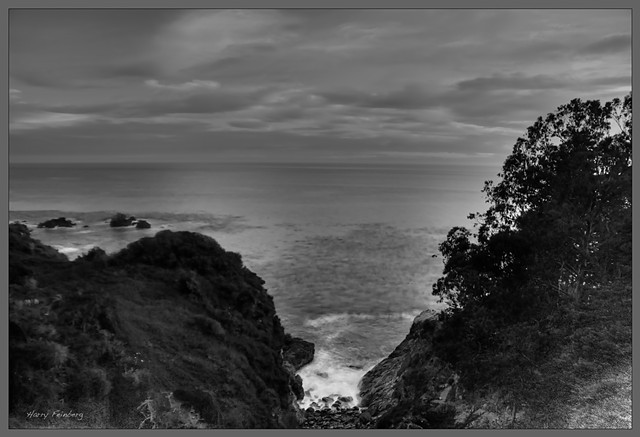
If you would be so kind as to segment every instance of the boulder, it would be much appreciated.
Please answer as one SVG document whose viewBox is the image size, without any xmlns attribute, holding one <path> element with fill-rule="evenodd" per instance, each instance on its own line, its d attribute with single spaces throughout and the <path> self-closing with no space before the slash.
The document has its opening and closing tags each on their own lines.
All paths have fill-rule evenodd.
<svg viewBox="0 0 640 437">
<path fill-rule="evenodd" d="M 133 225 L 133 224 L 136 220 L 137 219 L 133 216 L 127 217 L 126 215 L 121 213 L 117 213 L 111 218 L 109 223 L 111 228 L 112 227 L 125 227 Z"/>
<path fill-rule="evenodd" d="M 70 220 L 63 217 L 59 217 L 59 218 L 47 220 L 38 224 L 37 227 L 40 228 L 49 228 L 49 229 L 57 227 L 72 227 L 76 225 L 75 223 Z"/>
<path fill-rule="evenodd" d="M 334 401 L 335 400 L 331 397 L 324 397 L 320 400 L 323 402 L 328 405 L 332 404 Z"/>
<path fill-rule="evenodd" d="M 147 229 L 151 228 L 151 225 L 145 220 L 138 220 L 136 223 L 136 229 Z"/>
<path fill-rule="evenodd" d="M 297 371 L 314 360 L 315 345 L 312 343 L 296 337 L 286 334 L 284 339 L 283 356 L 284 360 L 292 364 L 295 370 Z"/>
</svg>

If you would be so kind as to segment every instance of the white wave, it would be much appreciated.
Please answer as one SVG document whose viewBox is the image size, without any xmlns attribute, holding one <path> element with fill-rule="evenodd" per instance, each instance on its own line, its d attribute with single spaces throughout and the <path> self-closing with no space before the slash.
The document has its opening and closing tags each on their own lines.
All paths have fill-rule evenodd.
<svg viewBox="0 0 640 437">
<path fill-rule="evenodd" d="M 59 245 L 53 245 L 54 248 L 59 252 L 68 256 L 74 254 L 79 253 L 81 249 L 80 249 L 76 247 L 67 247 Z"/>
<path fill-rule="evenodd" d="M 346 406 L 356 406 L 360 402 L 358 386 L 359 382 L 368 370 L 368 368 L 358 369 L 351 368 L 345 365 L 341 359 L 329 351 L 321 349 L 316 352 L 313 362 L 302 368 L 298 373 L 301 377 L 303 381 L 303 387 L 305 391 L 305 396 L 303 400 L 299 402 L 300 408 L 307 408 L 314 402 L 320 406 L 327 405 L 321 401 L 323 397 L 332 397 L 334 402 L 340 396 L 345 396 L 353 398 Z"/>
<path fill-rule="evenodd" d="M 304 322 L 305 325 L 314 328 L 320 328 L 329 325 L 342 325 L 352 321 L 375 320 L 388 320 L 405 319 L 412 320 L 421 312 L 418 310 L 408 312 L 397 312 L 377 314 L 357 313 L 337 313 L 327 314 L 315 318 L 309 319 Z"/>
</svg>

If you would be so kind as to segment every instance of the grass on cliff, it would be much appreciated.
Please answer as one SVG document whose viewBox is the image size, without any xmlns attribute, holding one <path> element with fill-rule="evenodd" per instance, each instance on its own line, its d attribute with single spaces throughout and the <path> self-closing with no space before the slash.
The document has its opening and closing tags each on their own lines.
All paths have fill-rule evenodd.
<svg viewBox="0 0 640 437">
<path fill-rule="evenodd" d="M 538 369 L 541 374 L 534 373 L 535 377 L 525 385 L 525 395 L 529 395 L 529 421 L 520 425 L 525 426 L 552 428 L 631 428 L 632 316 L 632 288 L 629 284 L 619 283 L 590 291 L 569 312 L 563 323 L 557 327 L 557 345 Z"/>
<path fill-rule="evenodd" d="M 542 428 L 631 428 L 632 319 L 631 308 L 632 289 L 628 283 L 620 282 L 586 292 L 580 301 L 563 303 L 540 318 L 507 327 L 497 347 L 486 347 L 471 355 L 469 346 L 457 337 L 439 337 L 436 349 L 448 358 L 460 373 L 463 386 L 470 389 L 479 403 L 486 403 L 487 399 L 494 399 L 489 406 L 495 412 L 512 412 L 515 407 L 516 417 L 507 415 L 498 426 L 535 429 Z"/>
</svg>

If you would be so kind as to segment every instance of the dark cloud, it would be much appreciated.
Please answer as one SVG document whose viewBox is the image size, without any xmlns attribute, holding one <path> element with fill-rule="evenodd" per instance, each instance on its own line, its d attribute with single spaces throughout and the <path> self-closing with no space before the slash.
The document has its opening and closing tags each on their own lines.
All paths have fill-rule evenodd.
<svg viewBox="0 0 640 437">
<path fill-rule="evenodd" d="M 631 90 L 632 78 L 629 74 L 624 76 L 611 76 L 601 77 L 590 79 L 586 81 L 588 85 L 613 86 L 628 86 Z"/>
<path fill-rule="evenodd" d="M 37 106 L 38 109 L 48 112 L 74 114 L 103 114 L 105 115 L 116 111 L 123 106 L 122 105 L 113 103 L 107 103 L 103 104 L 83 105 L 49 105 Z"/>
<path fill-rule="evenodd" d="M 124 110 L 125 114 L 130 114 L 136 116 L 147 116 L 169 114 L 209 114 L 235 111 L 252 106 L 258 103 L 264 95 L 264 91 L 248 92 L 231 92 L 222 91 L 218 92 L 213 92 L 193 94 L 178 98 L 168 100 L 152 101 L 144 103 L 128 105 Z"/>
<path fill-rule="evenodd" d="M 106 78 L 143 78 L 155 77 L 159 72 L 157 65 L 153 62 L 149 61 L 137 60 L 139 61 L 125 61 L 112 64 L 103 65 L 95 68 L 94 71 L 95 76 Z"/>
<path fill-rule="evenodd" d="M 616 34 L 614 35 L 610 35 L 583 47 L 580 52 L 581 54 L 594 55 L 613 54 L 623 52 L 630 52 L 631 48 L 631 34 Z"/>
<path fill-rule="evenodd" d="M 322 92 L 317 94 L 331 103 L 345 105 L 350 105 L 367 108 L 419 109 L 436 106 L 433 99 L 434 95 L 428 92 L 418 85 L 406 85 L 402 88 L 394 91 L 382 92 L 342 91 L 332 91 Z"/>
<path fill-rule="evenodd" d="M 250 107 L 260 102 L 267 90 L 260 90 L 239 92 L 221 91 L 213 91 L 193 93 L 169 99 L 163 98 L 151 100 L 132 101 L 87 105 L 29 105 L 29 108 L 58 113 L 79 114 L 97 114 L 107 117 L 119 118 L 136 117 L 149 117 L 173 114 L 211 114 L 235 111 Z"/>
<path fill-rule="evenodd" d="M 232 127 L 244 129 L 258 129 L 263 128 L 268 125 L 262 121 L 254 120 L 237 120 L 228 122 L 228 125 Z"/>
<path fill-rule="evenodd" d="M 610 99 L 612 94 L 630 86 L 630 12 L 603 10 L 339 10 L 172 10 L 59 10 L 19 10 L 10 13 L 10 87 L 22 93 L 13 92 L 10 107 L 13 153 L 24 147 L 31 150 L 59 147 L 60 153 L 108 153 L 112 146 L 116 152 L 153 156 L 151 152 L 184 153 L 237 153 L 234 148 L 257 154 L 266 147 L 287 152 L 276 156 L 288 160 L 290 149 L 313 156 L 343 156 L 344 148 L 360 153 L 388 154 L 392 149 L 417 157 L 431 153 L 491 153 L 531 122 L 574 97 Z"/>
<path fill-rule="evenodd" d="M 13 68 L 11 71 L 11 78 L 18 81 L 22 84 L 38 87 L 63 88 L 84 88 L 88 87 L 86 81 L 70 80 L 68 75 L 59 70 L 48 70 L 44 68 L 27 69 Z"/>
<path fill-rule="evenodd" d="M 511 89 L 523 90 L 552 89 L 566 87 L 570 82 L 566 79 L 541 74 L 532 76 L 528 76 L 522 73 L 515 73 L 511 74 L 496 74 L 490 77 L 478 77 L 473 79 L 461 81 L 456 84 L 457 88 L 464 91 L 468 90 L 475 91 L 510 90 Z"/>
<path fill-rule="evenodd" d="M 96 80 L 112 74 L 116 76 L 131 74 L 131 60 L 143 59 L 148 55 L 147 49 L 155 34 L 181 14 L 178 10 L 92 9 L 12 9 L 9 15 L 9 53 L 11 69 L 11 76 L 28 85 L 54 88 L 101 87 Z"/>
<path fill-rule="evenodd" d="M 475 90 L 467 91 L 453 90 L 440 96 L 440 103 L 454 113 L 454 119 L 463 122 L 469 122 L 484 126 L 504 126 L 504 122 L 510 119 L 530 119 L 534 121 L 541 111 L 550 112 L 565 99 L 563 95 L 559 95 L 552 90 L 539 90 L 524 92 L 517 90 L 504 90 L 499 93 L 488 93 L 483 90 Z"/>
</svg>

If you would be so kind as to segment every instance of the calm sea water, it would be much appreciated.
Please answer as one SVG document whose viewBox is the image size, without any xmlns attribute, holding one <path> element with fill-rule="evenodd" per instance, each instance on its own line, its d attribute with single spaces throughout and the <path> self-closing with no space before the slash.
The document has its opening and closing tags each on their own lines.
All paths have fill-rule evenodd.
<svg viewBox="0 0 640 437">
<path fill-rule="evenodd" d="M 357 398 L 357 383 L 366 371 L 389 354 L 405 336 L 415 315 L 427 308 L 437 308 L 439 304 L 431 295 L 431 286 L 442 271 L 442 259 L 432 257 L 449 228 L 456 225 L 468 225 L 466 214 L 486 209 L 480 189 L 484 180 L 494 178 L 495 169 L 467 166 L 266 164 L 16 164 L 10 166 L 9 188 L 10 220 L 24 220 L 33 230 L 33 236 L 59 249 L 72 259 L 96 245 L 112 253 L 132 241 L 163 229 L 199 231 L 216 239 L 224 248 L 241 253 L 245 264 L 265 280 L 286 330 L 316 343 L 316 360 L 300 372 L 309 393 L 302 406 L 326 395 L 339 394 Z M 151 230 L 110 229 L 107 219 L 116 211 L 147 219 L 152 225 Z M 79 226 L 69 229 L 35 229 L 38 222 L 63 215 L 79 222 Z"/>
</svg>

